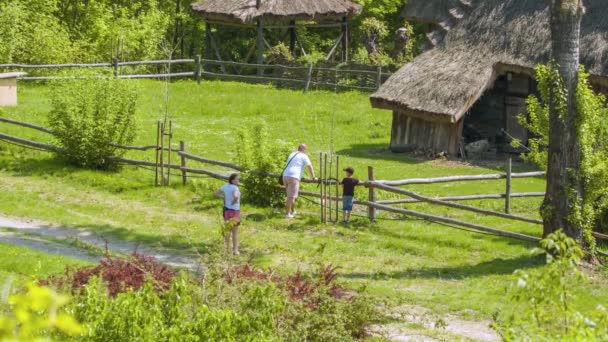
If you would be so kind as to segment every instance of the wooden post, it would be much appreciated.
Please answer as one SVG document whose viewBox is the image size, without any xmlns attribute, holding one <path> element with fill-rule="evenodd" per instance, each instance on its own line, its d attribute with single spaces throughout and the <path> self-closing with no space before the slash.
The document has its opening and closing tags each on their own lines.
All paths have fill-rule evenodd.
<svg viewBox="0 0 608 342">
<path fill-rule="evenodd" d="M 335 190 L 336 195 L 335 204 L 335 212 L 336 218 L 335 216 L 336 224 L 339 220 L 339 208 L 338 210 L 339 204 L 339 178 L 339 157 L 340 156 L 336 155 L 336 179 Z"/>
<path fill-rule="evenodd" d="M 342 54 L 341 58 L 342 62 L 348 62 L 349 57 L 348 54 L 348 47 L 349 41 L 348 36 L 349 34 L 347 17 L 343 17 L 342 22 Z"/>
<path fill-rule="evenodd" d="M 312 74 L 312 70 L 313 66 L 312 63 L 309 63 L 308 66 L 305 83 L 304 93 L 306 93 L 309 91 L 311 80 Z"/>
<path fill-rule="evenodd" d="M 319 154 L 320 159 L 319 160 L 319 179 L 320 199 L 320 219 L 323 224 L 323 218 L 324 209 L 323 196 L 323 167 L 323 155 L 321 151 Z"/>
<path fill-rule="evenodd" d="M 381 87 L 382 83 L 382 66 L 378 66 L 377 69 L 376 82 L 376 86 L 378 90 Z"/>
<path fill-rule="evenodd" d="M 113 69 L 114 77 L 117 77 L 118 75 L 118 58 L 114 58 L 112 62 L 113 66 Z"/>
<path fill-rule="evenodd" d="M 369 185 L 369 190 L 368 201 L 373 203 L 376 202 L 375 189 L 373 185 L 371 185 L 370 187 Z M 368 207 L 368 216 L 370 220 L 370 221 L 375 222 L 376 220 L 376 209 L 372 207 Z M 368 179 L 370 182 L 375 180 L 374 175 L 374 170 L 372 166 L 368 166 Z"/>
<path fill-rule="evenodd" d="M 170 185 L 171 166 L 171 162 L 172 146 L 171 147 L 172 141 L 172 122 L 173 121 L 169 120 L 169 124 L 168 143 L 168 160 L 166 184 L 167 186 Z"/>
<path fill-rule="evenodd" d="M 185 170 L 186 166 L 186 159 L 182 154 L 181 157 L 181 166 L 182 180 L 182 184 L 185 185 L 187 184 L 187 171 Z M 185 145 L 184 141 L 180 141 L 180 152 L 185 152 Z"/>
<path fill-rule="evenodd" d="M 196 68 L 195 72 L 196 76 L 197 84 L 201 85 L 202 73 L 201 57 L 202 56 L 198 55 L 196 57 Z"/>
<path fill-rule="evenodd" d="M 295 51 L 296 47 L 296 38 L 295 25 L 295 21 L 291 20 L 289 24 L 289 33 L 290 43 L 289 48 L 292 55 L 294 58 L 296 55 Z"/>
<path fill-rule="evenodd" d="M 212 59 L 211 36 L 211 26 L 209 23 L 205 23 L 205 38 L 204 57 L 205 59 L 210 60 Z M 210 66 L 209 64 L 205 64 L 204 69 L 206 72 L 210 72 Z"/>
<path fill-rule="evenodd" d="M 511 191 L 512 169 L 512 159 L 513 158 L 509 157 L 507 162 L 506 171 L 506 182 L 505 203 L 505 213 L 510 213 L 510 207 Z"/>
<path fill-rule="evenodd" d="M 327 179 L 327 153 L 324 153 L 324 169 L 323 174 L 324 172 L 323 186 L 325 187 L 324 192 L 324 199 L 323 199 L 325 203 L 324 206 L 325 210 L 324 211 L 324 222 L 327 222 L 327 218 L 328 198 Z"/>
<path fill-rule="evenodd" d="M 256 40 L 257 52 L 257 64 L 263 64 L 264 62 L 263 58 L 264 46 L 263 26 L 261 20 L 257 20 L 257 36 Z M 259 76 L 263 76 L 264 71 L 264 67 L 258 67 L 258 74 Z"/>
<path fill-rule="evenodd" d="M 155 186 L 159 185 L 158 179 L 159 169 L 159 160 L 160 144 L 160 121 L 157 121 L 157 132 L 156 147 L 155 151 L 156 155 L 155 170 Z"/>
<path fill-rule="evenodd" d="M 160 182 L 161 186 L 165 186 L 164 161 L 164 138 L 165 126 L 163 122 L 161 122 L 160 125 L 160 152 L 160 172 L 161 178 Z"/>
</svg>

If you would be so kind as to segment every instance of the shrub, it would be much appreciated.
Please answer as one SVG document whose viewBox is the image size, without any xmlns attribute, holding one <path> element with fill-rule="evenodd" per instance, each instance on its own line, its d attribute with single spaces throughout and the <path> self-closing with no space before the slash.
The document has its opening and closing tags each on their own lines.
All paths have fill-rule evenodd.
<svg viewBox="0 0 608 342">
<path fill-rule="evenodd" d="M 8 298 L 9 310 L 7 315 L 0 314 L 0 341 L 40 341 L 44 335 L 52 332 L 64 338 L 70 335 L 77 335 L 81 333 L 81 328 L 74 318 L 63 311 L 63 307 L 69 302 L 66 296 L 59 295 L 49 288 L 30 283 L 26 285 L 25 292 L 12 295 Z"/>
<path fill-rule="evenodd" d="M 175 272 L 166 266 L 158 262 L 154 257 L 146 256 L 135 251 L 130 258 L 114 258 L 107 256 L 99 262 L 97 266 L 84 267 L 74 270 L 67 269 L 65 278 L 55 277 L 41 282 L 44 284 L 54 284 L 60 287 L 67 286 L 74 292 L 82 288 L 90 282 L 92 278 L 97 277 L 101 278 L 106 284 L 109 294 L 114 297 L 120 293 L 141 288 L 147 280 L 152 280 L 154 285 L 154 289 L 158 291 L 163 291 L 168 289 L 172 279 L 176 276 Z"/>
<path fill-rule="evenodd" d="M 265 124 L 261 123 L 252 126 L 249 129 L 241 128 L 238 133 L 238 139 L 237 152 L 238 164 L 244 168 L 242 175 L 242 184 L 246 190 L 243 193 L 243 201 L 254 205 L 279 207 L 283 203 L 284 191 L 279 186 L 276 178 L 267 176 L 269 172 L 277 173 L 281 172 L 284 166 L 285 159 L 289 151 L 286 146 L 269 140 L 268 135 L 268 130 Z"/>
<path fill-rule="evenodd" d="M 550 341 L 554 340 L 575 341 L 608 340 L 608 311 L 599 304 L 593 312 L 582 313 L 577 310 L 576 298 L 573 293 L 573 286 L 586 278 L 584 274 L 578 269 L 579 262 L 584 254 L 579 244 L 559 230 L 541 241 L 541 246 L 547 257 L 547 266 L 534 275 L 518 270 L 515 274 L 518 280 L 510 290 L 510 296 L 513 303 L 513 313 L 504 321 L 499 329 L 505 340 L 528 341 Z"/>
<path fill-rule="evenodd" d="M 57 84 L 52 99 L 52 109 L 48 117 L 49 123 L 59 144 L 65 149 L 65 154 L 69 161 L 79 166 L 92 168 L 109 169 L 117 165 L 107 158 L 111 156 L 121 155 L 122 151 L 116 149 L 113 144 L 129 144 L 135 139 L 135 113 L 137 98 L 135 89 L 126 80 L 106 79 L 92 79 L 67 80 Z"/>
</svg>

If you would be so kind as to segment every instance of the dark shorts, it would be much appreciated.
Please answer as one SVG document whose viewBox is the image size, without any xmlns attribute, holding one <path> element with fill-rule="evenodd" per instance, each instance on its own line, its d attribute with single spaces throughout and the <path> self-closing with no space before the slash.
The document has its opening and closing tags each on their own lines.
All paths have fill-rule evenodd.
<svg viewBox="0 0 608 342">
<path fill-rule="evenodd" d="M 228 221 L 232 219 L 236 220 L 236 222 L 240 223 L 241 219 L 239 210 L 235 210 L 224 208 L 223 216 L 225 221 Z"/>
<path fill-rule="evenodd" d="M 343 210 L 346 211 L 352 211 L 353 209 L 353 205 L 354 197 L 352 196 L 343 196 Z"/>
</svg>

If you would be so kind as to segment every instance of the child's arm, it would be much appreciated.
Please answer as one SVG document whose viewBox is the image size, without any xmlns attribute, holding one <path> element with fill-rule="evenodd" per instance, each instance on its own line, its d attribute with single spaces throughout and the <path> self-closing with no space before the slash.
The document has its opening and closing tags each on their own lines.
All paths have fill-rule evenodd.
<svg viewBox="0 0 608 342">
<path fill-rule="evenodd" d="M 222 190 L 220 189 L 219 189 L 214 192 L 214 196 L 218 198 L 224 198 L 224 194 Z"/>
<path fill-rule="evenodd" d="M 231 204 L 234 205 L 238 203 L 240 193 L 239 193 L 238 189 L 235 189 L 233 195 L 233 199 Z"/>
</svg>

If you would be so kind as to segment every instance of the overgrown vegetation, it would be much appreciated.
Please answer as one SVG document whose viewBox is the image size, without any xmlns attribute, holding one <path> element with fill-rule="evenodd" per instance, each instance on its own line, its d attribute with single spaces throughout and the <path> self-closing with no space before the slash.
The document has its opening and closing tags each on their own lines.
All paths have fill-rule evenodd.
<svg viewBox="0 0 608 342">
<path fill-rule="evenodd" d="M 587 281 L 587 276 L 580 270 L 582 258 L 584 254 L 579 244 L 560 231 L 556 231 L 540 242 L 542 250 L 546 255 L 547 266 L 539 273 L 533 275 L 521 270 L 516 272 L 517 279 L 516 284 L 510 289 L 510 295 L 513 301 L 517 306 L 513 313 L 506 321 L 501 331 L 505 340 L 510 341 L 530 340 L 535 341 L 551 341 L 555 340 L 570 341 L 602 341 L 608 339 L 608 310 L 600 304 L 592 312 L 581 312 L 573 289 L 577 284 Z"/>
<path fill-rule="evenodd" d="M 52 109 L 48 115 L 48 123 L 60 145 L 65 149 L 64 155 L 74 164 L 83 167 L 109 169 L 117 165 L 107 157 L 119 155 L 123 153 L 114 146 L 115 144 L 128 145 L 134 140 L 136 131 L 135 113 L 137 102 L 137 90 L 127 81 L 108 78 L 75 80 L 58 83 L 54 88 L 52 100 Z"/>
<path fill-rule="evenodd" d="M 277 173 L 281 171 L 284 165 L 284 161 L 289 152 L 289 147 L 276 141 L 270 140 L 267 125 L 263 123 L 259 123 L 252 126 L 239 129 L 237 133 L 237 142 L 236 149 L 238 165 L 244 168 L 242 176 L 242 184 L 246 191 L 243 191 L 243 200 L 252 205 L 277 207 L 282 205 L 284 198 L 284 192 L 279 186 L 276 179 L 272 177 L 267 177 L 267 173 Z"/>
<path fill-rule="evenodd" d="M 608 141 L 608 108 L 605 97 L 600 94 L 596 94 L 588 82 L 588 75 L 582 66 L 579 72 L 579 79 L 575 97 L 576 110 L 580 115 L 580 122 L 577 122 L 582 152 L 582 161 L 579 176 L 582 180 L 584 185 L 583 210 L 570 219 L 585 229 L 585 236 L 586 242 L 591 248 L 594 244 L 594 240 L 590 235 L 591 230 L 607 232 L 608 228 L 606 218 L 608 214 Z M 550 93 L 560 88 L 559 76 L 557 70 L 552 66 L 538 65 L 535 70 L 540 98 L 532 95 L 527 99 L 529 118 L 525 116 L 520 116 L 520 123 L 529 130 L 533 137 L 529 140 L 530 152 L 525 155 L 526 160 L 534 163 L 543 168 L 547 168 L 547 162 L 549 138 L 549 117 Z M 563 94 L 559 99 L 566 99 Z M 517 147 L 521 142 L 515 141 Z M 565 102 L 557 105 L 565 106 Z"/>
</svg>

